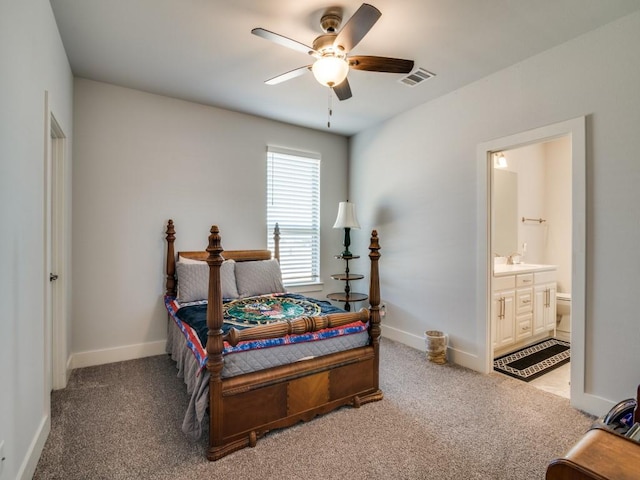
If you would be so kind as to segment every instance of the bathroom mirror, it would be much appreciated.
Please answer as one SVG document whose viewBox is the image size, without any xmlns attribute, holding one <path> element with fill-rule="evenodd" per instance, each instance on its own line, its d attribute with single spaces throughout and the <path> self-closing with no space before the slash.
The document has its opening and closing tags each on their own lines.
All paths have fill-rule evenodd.
<svg viewBox="0 0 640 480">
<path fill-rule="evenodd" d="M 493 222 L 492 251 L 502 256 L 507 256 L 518 251 L 518 221 L 517 182 L 517 173 L 498 169 L 493 169 Z"/>
</svg>

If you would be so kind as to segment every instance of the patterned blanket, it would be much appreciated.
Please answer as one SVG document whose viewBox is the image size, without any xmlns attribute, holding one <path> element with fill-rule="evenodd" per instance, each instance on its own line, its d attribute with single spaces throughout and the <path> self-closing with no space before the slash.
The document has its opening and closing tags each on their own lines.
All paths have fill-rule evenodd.
<svg viewBox="0 0 640 480">
<path fill-rule="evenodd" d="M 225 334 L 232 328 L 242 329 L 257 325 L 289 320 L 303 316 L 325 315 L 345 311 L 326 302 L 297 294 L 287 293 L 285 294 L 273 294 L 227 301 L 223 305 L 224 323 L 222 329 Z M 165 303 L 167 310 L 186 338 L 187 344 L 202 367 L 206 365 L 207 357 L 205 349 L 208 329 L 206 322 L 207 301 L 203 301 L 180 305 L 174 297 L 165 296 Z M 234 348 L 225 341 L 223 355 L 231 353 L 282 345 L 311 341 L 362 332 L 367 329 L 367 325 L 358 321 L 340 327 L 330 328 L 303 334 L 289 335 L 278 338 L 240 342 Z"/>
</svg>

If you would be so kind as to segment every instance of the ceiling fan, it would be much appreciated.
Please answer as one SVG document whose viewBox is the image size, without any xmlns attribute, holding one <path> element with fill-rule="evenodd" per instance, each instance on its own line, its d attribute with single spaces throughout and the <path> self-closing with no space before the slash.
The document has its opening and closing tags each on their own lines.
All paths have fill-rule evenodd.
<svg viewBox="0 0 640 480">
<path fill-rule="evenodd" d="M 338 8 L 329 8 L 322 17 L 320 24 L 324 34 L 317 37 L 311 47 L 300 42 L 262 28 L 254 28 L 251 33 L 284 46 L 315 57 L 315 62 L 269 79 L 265 83 L 271 85 L 280 83 L 302 75 L 311 70 L 318 82 L 332 89 L 341 101 L 353 97 L 347 77 L 349 69 L 395 73 L 410 73 L 415 63 L 411 60 L 375 56 L 349 55 L 350 51 L 361 41 L 381 16 L 381 12 L 374 6 L 364 3 L 359 8 L 340 30 L 342 19 L 342 10 Z"/>
</svg>

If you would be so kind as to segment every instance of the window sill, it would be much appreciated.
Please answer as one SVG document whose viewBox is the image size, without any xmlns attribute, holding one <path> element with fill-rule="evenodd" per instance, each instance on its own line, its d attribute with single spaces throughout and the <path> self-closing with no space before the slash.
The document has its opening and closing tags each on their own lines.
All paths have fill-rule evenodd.
<svg viewBox="0 0 640 480">
<path fill-rule="evenodd" d="M 317 283 L 301 284 L 285 285 L 286 290 L 293 293 L 303 293 L 318 292 L 323 290 L 324 285 L 321 281 Z"/>
</svg>

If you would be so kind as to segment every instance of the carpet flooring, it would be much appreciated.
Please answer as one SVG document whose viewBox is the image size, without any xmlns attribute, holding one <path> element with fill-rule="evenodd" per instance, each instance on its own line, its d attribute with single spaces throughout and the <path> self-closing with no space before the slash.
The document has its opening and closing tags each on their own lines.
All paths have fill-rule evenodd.
<svg viewBox="0 0 640 480">
<path fill-rule="evenodd" d="M 166 355 L 74 370 L 66 389 L 53 392 L 51 430 L 33 479 L 138 479 L 226 479 L 266 478 L 313 480 L 318 479 L 464 479 L 519 480 L 543 479 L 548 461 L 564 454 L 586 431 L 594 419 L 570 407 L 568 400 L 536 389 L 530 385 L 496 373 L 483 375 L 452 364 L 438 365 L 428 362 L 424 353 L 387 339 L 381 339 L 381 386 L 386 398 L 357 409 L 347 407 L 291 428 L 272 432 L 258 442 L 256 447 L 239 451 L 216 462 L 208 462 L 205 457 L 206 438 L 191 443 L 179 430 L 188 399 L 182 379 L 178 378 L 174 364 Z"/>
<path fill-rule="evenodd" d="M 494 368 L 495 370 L 523 381 L 528 382 L 545 374 L 561 366 L 570 361 L 570 343 L 565 341 L 551 338 L 526 347 L 494 359 Z"/>
</svg>

